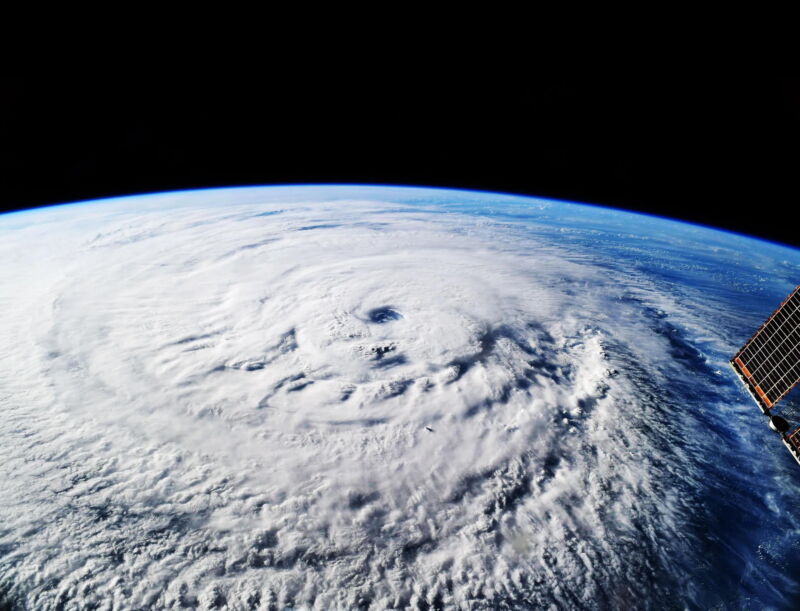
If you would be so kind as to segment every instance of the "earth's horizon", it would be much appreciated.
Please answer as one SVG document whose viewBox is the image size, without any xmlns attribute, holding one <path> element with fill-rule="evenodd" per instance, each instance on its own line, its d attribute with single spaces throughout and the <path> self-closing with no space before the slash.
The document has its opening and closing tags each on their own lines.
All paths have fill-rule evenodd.
<svg viewBox="0 0 800 611">
<path fill-rule="evenodd" d="M 792 609 L 800 605 L 800 472 L 725 363 L 800 280 L 800 249 L 684 222 L 584 204 L 480 191 L 358 185 L 289 185 L 171 192 L 51 206 L 0 215 L 0 414 L 0 608 L 315 608 Z M 800 408 L 794 393 L 784 402 L 786 419 L 800 425 Z"/>
</svg>

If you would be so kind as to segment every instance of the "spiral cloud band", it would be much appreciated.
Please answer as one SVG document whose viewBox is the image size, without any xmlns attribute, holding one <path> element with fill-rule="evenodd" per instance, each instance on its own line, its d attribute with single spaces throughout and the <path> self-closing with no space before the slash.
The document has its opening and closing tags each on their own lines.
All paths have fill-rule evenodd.
<svg viewBox="0 0 800 611">
<path fill-rule="evenodd" d="M 23 607 L 375 608 L 665 608 L 735 604 L 744 595 L 779 608 L 797 597 L 797 573 L 784 550 L 799 541 L 798 482 L 780 455 L 764 459 L 760 423 L 722 364 L 751 319 L 730 310 L 732 282 L 758 284 L 758 267 L 726 271 L 740 244 L 751 244 L 779 294 L 800 262 L 797 252 L 679 223 L 541 200 L 467 192 L 356 187 L 285 187 L 168 194 L 52 208 L 0 217 L 0 411 L 0 601 Z M 748 528 L 747 521 L 780 521 L 784 530 L 772 534 Z M 769 588 L 756 575 L 765 562 L 782 567 Z M 756 455 L 768 463 L 766 476 L 751 469 Z M 725 511 L 742 521 L 718 520 Z"/>
</svg>

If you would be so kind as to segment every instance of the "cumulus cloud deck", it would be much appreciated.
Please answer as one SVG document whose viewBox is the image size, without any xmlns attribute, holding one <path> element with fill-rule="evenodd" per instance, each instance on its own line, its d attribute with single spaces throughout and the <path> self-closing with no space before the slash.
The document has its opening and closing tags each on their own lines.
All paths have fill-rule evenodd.
<svg viewBox="0 0 800 611">
<path fill-rule="evenodd" d="M 723 522 L 707 508 L 731 501 L 718 511 L 780 512 L 780 517 L 758 514 L 756 524 L 795 523 L 796 496 L 748 505 L 749 496 L 770 485 L 741 468 L 758 443 L 744 438 L 729 451 L 725 435 L 741 435 L 740 416 L 729 400 L 734 382 L 720 375 L 742 321 L 718 316 L 720 295 L 668 276 L 712 266 L 697 243 L 713 243 L 728 257 L 737 238 L 704 230 L 689 241 L 686 226 L 539 200 L 476 193 L 352 187 L 310 187 L 177 193 L 0 216 L 0 411 L 0 602 L 35 608 L 109 604 L 114 607 L 415 608 L 629 608 L 649 605 L 714 607 L 754 575 L 772 571 L 755 552 L 734 567 L 723 564 L 730 553 L 713 545 L 756 535 L 752 519 Z M 748 600 L 779 607 L 781 595 L 754 582 Z M 784 261 L 795 255 L 765 249 L 762 261 Z M 722 425 L 702 419 L 729 409 Z M 709 488 L 725 481 L 725 494 Z"/>
</svg>

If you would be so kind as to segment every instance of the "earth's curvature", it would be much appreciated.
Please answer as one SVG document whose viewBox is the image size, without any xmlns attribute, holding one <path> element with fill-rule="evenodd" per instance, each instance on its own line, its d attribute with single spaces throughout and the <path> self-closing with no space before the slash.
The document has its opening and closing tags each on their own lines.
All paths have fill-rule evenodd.
<svg viewBox="0 0 800 611">
<path fill-rule="evenodd" d="M 800 601 L 800 472 L 725 364 L 728 358 L 800 280 L 800 251 L 688 224 L 605 209 L 489 193 L 353 186 L 314 186 L 180 192 L 0 215 L 0 605 L 15 608 L 488 608 L 616 609 L 709 608 L 796 608 Z"/>
</svg>

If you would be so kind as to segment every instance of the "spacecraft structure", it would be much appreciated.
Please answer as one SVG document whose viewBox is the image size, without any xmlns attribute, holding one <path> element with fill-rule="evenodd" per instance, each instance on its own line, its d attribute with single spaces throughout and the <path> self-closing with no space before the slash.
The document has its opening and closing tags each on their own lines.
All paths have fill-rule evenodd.
<svg viewBox="0 0 800 611">
<path fill-rule="evenodd" d="M 731 360 L 730 364 L 761 410 L 768 417 L 770 428 L 780 435 L 782 442 L 800 465 L 800 426 L 796 421 L 793 425 L 777 410 L 777 405 L 800 380 L 800 287 L 798 285 Z"/>
</svg>

